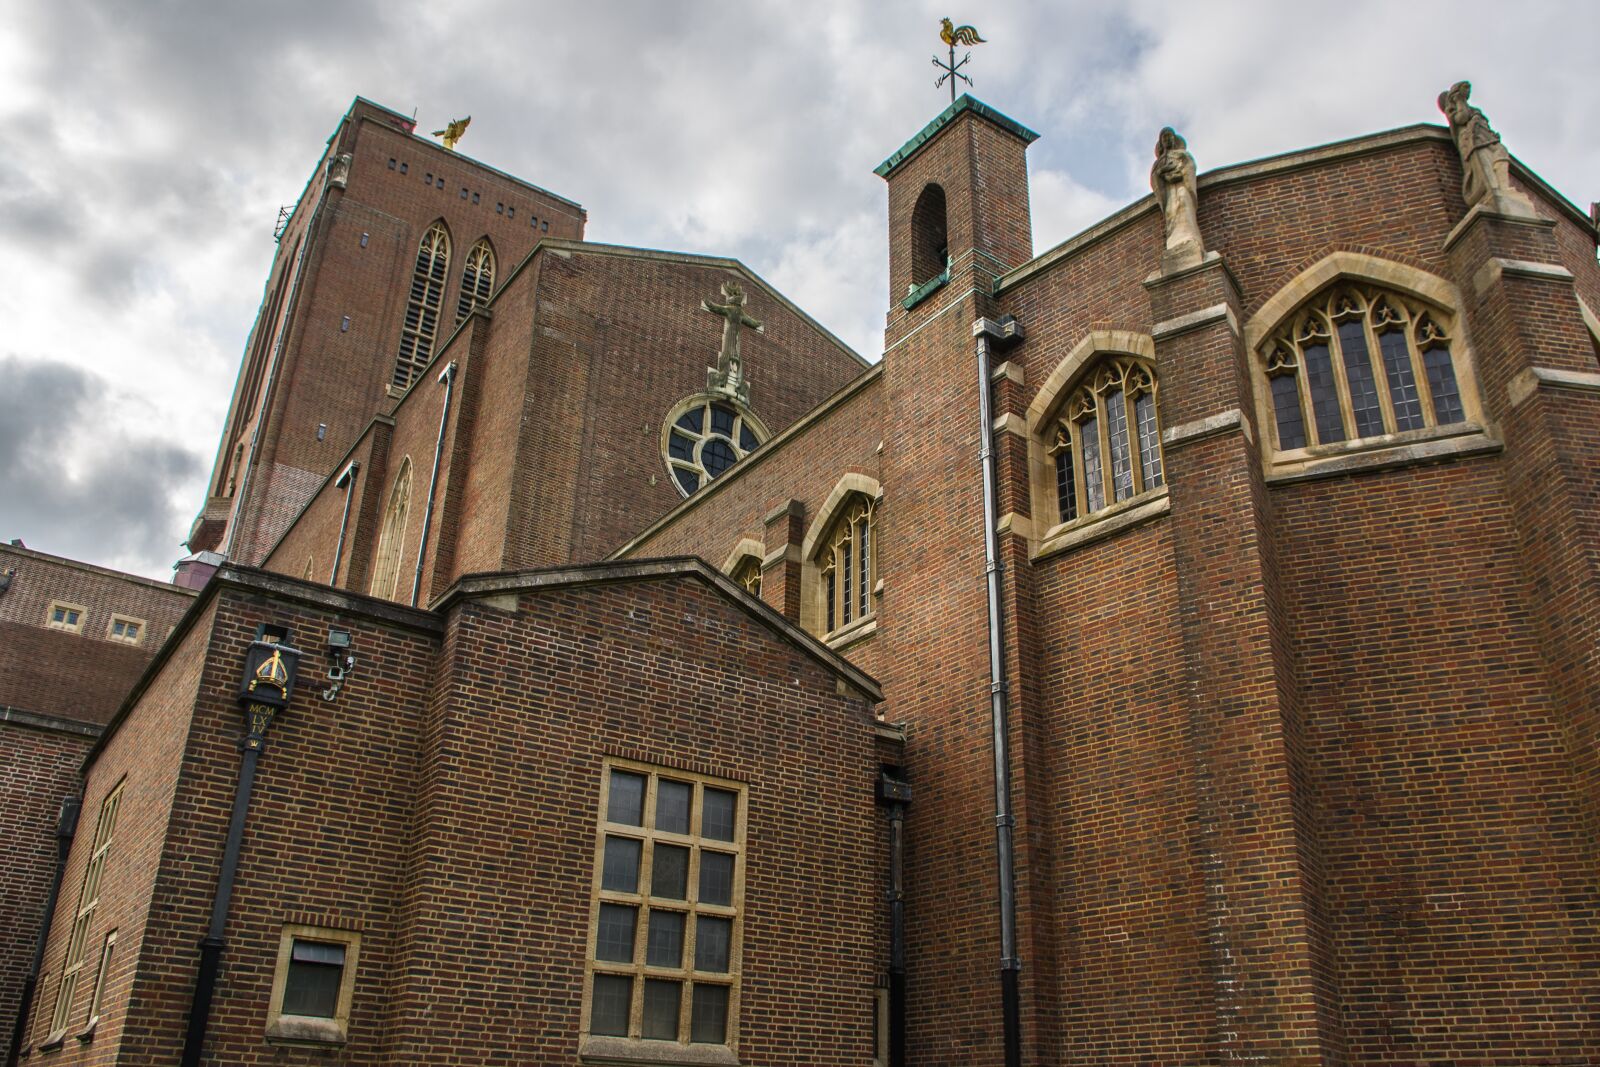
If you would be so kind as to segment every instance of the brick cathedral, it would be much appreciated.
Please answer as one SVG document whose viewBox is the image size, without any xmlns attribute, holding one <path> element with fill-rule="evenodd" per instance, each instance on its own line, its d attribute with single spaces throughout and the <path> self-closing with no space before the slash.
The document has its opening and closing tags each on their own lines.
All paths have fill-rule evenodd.
<svg viewBox="0 0 1600 1067">
<path fill-rule="evenodd" d="M 1417 125 L 1198 174 L 1182 136 L 1161 131 L 1149 195 L 1047 252 L 1032 249 L 1024 125 L 966 96 L 886 159 L 891 287 L 881 359 L 865 361 L 738 260 L 586 242 L 581 205 L 416 136 L 407 118 L 359 98 L 342 118 L 281 234 L 207 491 L 170 586 L 11 546 L 0 548 L 0 789 L 4 789 L 0 1011 L 15 1064 L 89 1064 L 1348 1065 L 1600 1063 L 1600 284 L 1594 221 L 1507 152 L 1462 82 L 1439 97 L 1448 126 Z"/>
</svg>

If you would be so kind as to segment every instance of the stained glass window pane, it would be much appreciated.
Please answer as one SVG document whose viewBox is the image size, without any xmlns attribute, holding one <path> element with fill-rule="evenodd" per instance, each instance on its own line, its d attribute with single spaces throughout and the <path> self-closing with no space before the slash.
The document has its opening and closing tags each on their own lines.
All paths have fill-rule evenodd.
<svg viewBox="0 0 1600 1067">
<path fill-rule="evenodd" d="M 632 979 L 624 976 L 599 974 L 594 977 L 590 1032 L 597 1035 L 627 1036 L 632 990 Z"/>
<path fill-rule="evenodd" d="M 692 493 L 699 488 L 699 474 L 683 468 L 674 468 L 674 475 L 680 485 L 686 493 Z"/>
<path fill-rule="evenodd" d="M 712 432 L 731 438 L 734 433 L 735 412 L 731 409 L 721 405 L 714 405 L 711 409 L 711 420 Z"/>
<path fill-rule="evenodd" d="M 1329 348 L 1323 344 L 1308 346 L 1303 352 L 1308 383 L 1311 392 L 1314 417 L 1319 444 L 1327 444 L 1345 441 L 1345 434 Z"/>
<path fill-rule="evenodd" d="M 723 973 L 728 972 L 731 937 L 731 920 L 717 916 L 698 915 L 696 919 L 695 948 L 695 970 Z"/>
<path fill-rule="evenodd" d="M 1426 352 L 1423 357 L 1433 401 L 1436 420 L 1441 426 L 1465 421 L 1465 414 L 1458 387 L 1449 350 L 1441 347 L 1435 347 Z"/>
<path fill-rule="evenodd" d="M 609 836 L 605 840 L 602 888 L 611 891 L 633 893 L 638 891 L 639 876 L 642 842 L 633 839 Z"/>
<path fill-rule="evenodd" d="M 1117 389 L 1106 395 L 1104 404 L 1108 421 L 1109 444 L 1111 451 L 1114 499 L 1120 501 L 1133 495 L 1132 465 L 1124 390 Z"/>
<path fill-rule="evenodd" d="M 652 966 L 681 968 L 683 964 L 683 949 L 685 917 L 681 912 L 652 911 L 649 917 L 647 944 L 647 963 Z"/>
<path fill-rule="evenodd" d="M 1091 418 L 1080 424 L 1080 439 L 1082 444 L 1087 512 L 1092 513 L 1105 507 L 1104 477 L 1097 418 Z"/>
<path fill-rule="evenodd" d="M 656 829 L 669 832 L 685 834 L 689 833 L 693 786 L 687 783 L 661 779 L 658 784 L 657 796 Z"/>
<path fill-rule="evenodd" d="M 704 791 L 702 836 L 711 839 L 731 842 L 735 839 L 737 798 L 735 793 L 706 787 Z"/>
<path fill-rule="evenodd" d="M 1281 374 L 1270 379 L 1270 383 L 1276 420 L 1279 448 L 1287 450 L 1306 447 L 1306 436 L 1297 378 L 1292 374 Z"/>
<path fill-rule="evenodd" d="M 686 899 L 689 852 L 688 848 L 657 843 L 653 850 L 651 892 L 653 896 L 669 899 L 680 900 Z"/>
<path fill-rule="evenodd" d="M 870 523 L 867 518 L 862 518 L 857 524 L 856 535 L 858 586 L 858 616 L 863 617 L 868 613 L 871 577 L 870 550 Z"/>
<path fill-rule="evenodd" d="M 734 855 L 702 851 L 700 858 L 699 903 L 730 906 L 733 902 L 733 885 Z"/>
<path fill-rule="evenodd" d="M 708 477 L 714 479 L 733 465 L 737 461 L 737 456 L 730 442 L 719 437 L 714 437 L 707 440 L 701 449 L 701 463 Z"/>
<path fill-rule="evenodd" d="M 629 963 L 633 961 L 634 948 L 636 907 L 605 903 L 600 908 L 596 945 L 596 959 L 605 961 Z"/>
<path fill-rule="evenodd" d="M 1058 505 L 1060 521 L 1065 522 L 1075 518 L 1077 513 L 1075 475 L 1072 460 L 1072 451 L 1070 443 L 1063 445 L 1056 456 Z"/>
<path fill-rule="evenodd" d="M 1134 403 L 1142 469 L 1144 476 L 1144 489 L 1151 489 L 1163 485 L 1163 471 L 1154 395 L 1148 392 L 1141 395 Z"/>
<path fill-rule="evenodd" d="M 609 822 L 638 826 L 643 825 L 643 809 L 646 779 L 640 775 L 614 770 L 610 776 L 609 793 L 607 809 Z"/>
<path fill-rule="evenodd" d="M 1353 320 L 1340 324 L 1338 331 L 1356 429 L 1357 437 L 1375 436 L 1384 433 L 1381 403 L 1376 387 L 1363 323 Z"/>
<path fill-rule="evenodd" d="M 676 1040 L 678 1036 L 678 1023 L 681 999 L 681 983 L 648 978 L 645 982 L 642 1027 L 642 1037 L 647 1039 Z"/>
<path fill-rule="evenodd" d="M 742 425 L 740 429 L 739 446 L 741 450 L 747 453 L 754 450 L 759 443 L 755 435 L 747 425 Z"/>
<path fill-rule="evenodd" d="M 695 983 L 692 994 L 691 1025 L 691 1042 L 720 1044 L 725 1043 L 728 1002 L 728 987 Z"/>
<path fill-rule="evenodd" d="M 1400 431 L 1424 427 L 1425 421 L 1405 334 L 1397 330 L 1389 330 L 1378 337 L 1394 414 L 1396 429 Z"/>
</svg>

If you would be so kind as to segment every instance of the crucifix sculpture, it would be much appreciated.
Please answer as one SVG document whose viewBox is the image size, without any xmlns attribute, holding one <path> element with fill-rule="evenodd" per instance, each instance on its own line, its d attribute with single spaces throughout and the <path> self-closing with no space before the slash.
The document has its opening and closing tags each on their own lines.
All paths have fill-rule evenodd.
<svg viewBox="0 0 1600 1067">
<path fill-rule="evenodd" d="M 735 281 L 727 281 L 720 286 L 724 304 L 702 300 L 701 309 L 724 318 L 721 347 L 716 367 L 708 369 L 708 390 L 733 396 L 742 403 L 748 403 L 748 384 L 743 377 L 740 344 L 741 329 L 746 326 L 764 335 L 764 324 L 744 312 L 746 298 L 742 287 Z"/>
</svg>

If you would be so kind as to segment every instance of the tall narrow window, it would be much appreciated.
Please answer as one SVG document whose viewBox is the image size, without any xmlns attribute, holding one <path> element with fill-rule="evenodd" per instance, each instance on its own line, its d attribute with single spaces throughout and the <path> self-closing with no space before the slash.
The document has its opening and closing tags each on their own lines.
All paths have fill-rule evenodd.
<svg viewBox="0 0 1600 1067">
<path fill-rule="evenodd" d="M 391 490 L 381 529 L 370 588 L 371 595 L 394 600 L 400 569 L 400 559 L 407 523 L 411 491 L 412 473 L 410 460 L 407 456 L 402 462 L 401 469 Z"/>
<path fill-rule="evenodd" d="M 100 1015 L 101 1007 L 117 937 L 117 931 L 113 930 L 105 934 L 84 1029 L 79 1036 L 85 1038 L 92 1034 L 97 1027 Z"/>
<path fill-rule="evenodd" d="M 922 190 L 913 208 L 911 220 L 911 277 L 908 284 L 913 289 L 942 274 L 949 264 L 946 201 L 945 193 L 941 186 L 931 183 Z"/>
<path fill-rule="evenodd" d="M 1262 343 L 1261 350 L 1280 451 L 1355 442 L 1397 433 L 1458 424 L 1468 420 L 1460 390 L 1448 322 L 1443 310 L 1401 293 L 1364 284 L 1341 282 L 1327 288 L 1303 306 Z M 1310 427 L 1303 414 L 1310 408 Z"/>
<path fill-rule="evenodd" d="M 495 262 L 492 250 L 486 240 L 480 240 L 468 252 L 463 270 L 456 320 L 458 325 L 474 308 L 486 305 L 492 292 L 495 278 Z"/>
<path fill-rule="evenodd" d="M 1063 404 L 1051 430 L 1049 451 L 1055 458 L 1056 498 L 1060 523 L 1083 517 L 1162 485 L 1164 481 L 1154 375 L 1144 362 L 1130 357 L 1118 357 L 1099 365 Z"/>
<path fill-rule="evenodd" d="M 119 783 L 104 799 L 100 808 L 90 854 L 80 889 L 79 901 L 72 925 L 47 1043 L 56 1040 L 65 1033 L 70 1020 L 72 1004 L 87 953 L 106 863 L 114 837 L 124 787 Z"/>
<path fill-rule="evenodd" d="M 417 377 L 432 357 L 437 333 L 450 253 L 449 237 L 442 225 L 434 224 L 423 237 L 419 245 L 392 383 L 399 388 L 405 388 Z"/>
<path fill-rule="evenodd" d="M 820 575 L 826 633 L 839 630 L 872 614 L 871 596 L 875 573 L 874 533 L 876 501 L 858 494 L 847 504 L 824 538 L 816 560 Z"/>
<path fill-rule="evenodd" d="M 595 858 L 596 886 L 592 903 L 586 1031 L 589 1038 L 736 1046 L 739 957 L 743 877 L 742 856 L 745 833 L 742 790 L 735 784 L 692 774 L 618 762 L 605 767 Z"/>
</svg>

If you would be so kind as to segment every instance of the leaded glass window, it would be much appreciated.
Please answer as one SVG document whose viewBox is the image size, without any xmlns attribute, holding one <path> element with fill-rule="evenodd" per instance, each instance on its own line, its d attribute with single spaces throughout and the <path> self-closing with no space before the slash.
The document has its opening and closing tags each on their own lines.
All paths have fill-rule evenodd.
<svg viewBox="0 0 1600 1067">
<path fill-rule="evenodd" d="M 876 573 L 874 542 L 876 500 L 858 494 L 851 498 L 829 530 L 817 557 L 821 586 L 825 632 L 833 632 L 872 614 L 872 594 Z"/>
<path fill-rule="evenodd" d="M 736 1042 L 737 975 L 741 926 L 741 866 L 745 834 L 743 798 L 738 786 L 697 775 L 630 764 L 606 766 L 596 855 L 599 877 L 594 905 L 589 973 L 588 1034 L 602 1037 L 733 1046 Z"/>
<path fill-rule="evenodd" d="M 733 581 L 755 598 L 760 599 L 762 583 L 762 560 L 754 555 L 748 555 L 742 558 L 732 572 Z"/>
<path fill-rule="evenodd" d="M 492 292 L 495 278 L 495 258 L 487 240 L 480 240 L 468 252 L 463 270 L 456 320 L 458 325 L 474 308 L 487 305 Z"/>
<path fill-rule="evenodd" d="M 1411 297 L 1369 285 L 1342 282 L 1323 291 L 1294 314 L 1261 348 L 1262 366 L 1268 382 L 1278 449 L 1285 451 L 1334 444 L 1465 422 L 1467 417 L 1458 379 L 1450 320 L 1444 311 Z"/>
<path fill-rule="evenodd" d="M 665 437 L 665 458 L 675 485 L 683 496 L 688 496 L 729 469 L 739 460 L 759 446 L 765 438 L 765 430 L 751 413 L 730 400 L 703 396 L 680 406 L 672 418 Z"/>
<path fill-rule="evenodd" d="M 432 357 L 437 331 L 450 254 L 449 237 L 442 225 L 436 223 L 426 232 L 419 245 L 393 378 L 393 386 L 404 389 L 418 376 Z"/>
<path fill-rule="evenodd" d="M 1062 404 L 1048 440 L 1055 471 L 1058 522 L 1084 517 L 1163 485 L 1164 479 L 1155 379 L 1149 367 L 1140 360 L 1120 356 L 1103 362 Z"/>
</svg>

